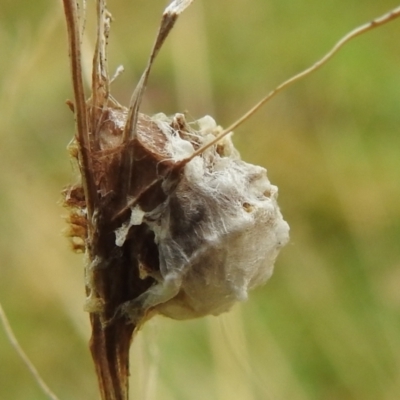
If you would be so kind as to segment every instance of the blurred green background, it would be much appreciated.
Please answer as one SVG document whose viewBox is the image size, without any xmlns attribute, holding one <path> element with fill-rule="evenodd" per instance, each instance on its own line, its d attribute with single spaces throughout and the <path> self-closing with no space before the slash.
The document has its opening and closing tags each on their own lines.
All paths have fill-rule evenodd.
<svg viewBox="0 0 400 400">
<path fill-rule="evenodd" d="M 341 51 L 326 67 L 279 95 L 237 131 L 234 140 L 246 161 L 267 167 L 270 180 L 279 187 L 281 209 L 291 228 L 291 241 L 279 257 L 273 279 L 250 295 L 250 300 L 223 317 L 184 322 L 155 318 L 139 334 L 132 350 L 131 399 L 150 400 L 276 400 L 335 399 L 392 400 L 400 398 L 400 80 L 400 19 L 356 39 Z M 98 399 L 97 385 L 87 346 L 89 335 L 88 317 L 82 309 L 84 297 L 82 256 L 72 254 L 61 232 L 66 225 L 61 216 L 66 214 L 59 204 L 61 188 L 77 178 L 65 148 L 74 132 L 73 115 L 63 103 L 72 96 L 67 53 L 66 30 L 60 1 L 1 0 L 0 13 L 0 300 L 22 345 L 49 385 L 63 399 Z M 142 110 L 150 114 L 188 111 L 195 119 L 210 113 L 220 125 L 227 126 L 280 82 L 313 63 L 348 31 L 397 5 L 395 1 L 355 0 L 197 0 L 179 21 L 156 62 Z M 125 105 L 144 67 L 166 0 L 108 0 L 113 19 L 109 58 L 111 72 L 123 63 L 126 72 L 113 84 L 113 95 Z M 45 399 L 0 328 L 0 399 Z M 93 0 L 88 3 L 87 37 L 84 42 L 86 73 L 89 77 L 93 39 Z"/>
</svg>

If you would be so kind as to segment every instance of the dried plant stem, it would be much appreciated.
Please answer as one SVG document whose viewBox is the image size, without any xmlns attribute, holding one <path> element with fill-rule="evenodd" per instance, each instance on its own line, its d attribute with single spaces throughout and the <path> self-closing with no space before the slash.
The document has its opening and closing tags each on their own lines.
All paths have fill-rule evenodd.
<svg viewBox="0 0 400 400">
<path fill-rule="evenodd" d="M 75 104 L 74 108 L 77 134 L 80 145 L 78 148 L 81 173 L 86 179 L 83 180 L 83 187 L 85 194 L 88 215 L 91 216 L 93 212 L 94 197 L 96 192 L 94 182 L 90 179 L 91 175 L 89 172 L 92 168 L 90 154 L 90 147 L 89 138 L 87 134 L 88 130 L 86 108 L 86 102 L 82 74 L 81 47 L 81 39 L 80 28 L 77 22 L 78 18 L 77 4 L 74 0 L 63 0 L 69 39 L 69 48 L 71 67 L 72 80 L 75 97 Z"/>
<path fill-rule="evenodd" d="M 3 326 L 6 334 L 11 344 L 14 348 L 28 369 L 29 370 L 40 387 L 49 399 L 55 400 L 59 400 L 58 398 L 51 390 L 44 381 L 40 375 L 36 368 L 30 360 L 20 345 L 11 327 L 7 317 L 1 304 L 0 305 L 0 319 Z"/>
<path fill-rule="evenodd" d="M 139 297 L 155 282 L 151 275 L 146 279 L 140 276 L 139 260 L 141 256 L 157 270 L 159 269 L 158 260 L 147 255 L 149 247 L 154 246 L 154 236 L 142 227 L 133 227 L 123 243 L 116 245 L 116 229 L 129 224 L 131 211 L 127 205 L 130 199 L 134 198 L 143 203 L 143 207 L 156 207 L 151 202 L 159 201 L 160 187 L 151 183 L 155 180 L 160 184 L 157 167 L 163 148 L 149 148 L 142 145 L 161 133 L 153 122 L 139 115 L 139 109 L 149 73 L 154 60 L 179 15 L 194 0 L 174 0 L 164 11 L 160 28 L 147 67 L 134 92 L 129 110 L 118 104 L 109 93 L 110 80 L 107 68 L 107 46 L 111 17 L 106 7 L 106 0 L 97 0 L 97 36 L 93 63 L 91 96 L 87 99 L 83 89 L 80 30 L 77 0 L 63 0 L 68 32 L 74 100 L 73 108 L 76 122 L 76 135 L 72 147 L 77 150 L 70 153 L 78 160 L 81 177 L 81 185 L 73 185 L 66 190 L 66 205 L 72 210 L 70 218 L 72 237 L 78 237 L 82 242 L 81 248 L 86 254 L 85 270 L 87 303 L 92 329 L 90 348 L 96 371 L 102 400 L 127 400 L 129 389 L 129 350 L 137 322 L 128 323 L 118 312 L 123 303 Z M 141 134 L 136 134 L 137 125 L 140 125 Z"/>
<path fill-rule="evenodd" d="M 124 132 L 124 140 L 133 139 L 135 135 L 136 126 L 138 117 L 139 110 L 150 72 L 155 59 L 165 40 L 171 31 L 177 20 L 179 15 L 194 1 L 192 0 L 179 0 L 177 1 L 173 1 L 165 10 L 162 17 L 159 30 L 157 34 L 156 39 L 149 57 L 147 65 L 136 87 L 131 99 L 128 117 Z"/>
<path fill-rule="evenodd" d="M 123 139 L 125 143 L 135 138 L 136 131 L 140 107 L 147 83 L 154 61 L 158 54 L 162 46 L 175 24 L 179 16 L 194 0 L 174 0 L 164 11 L 158 32 L 145 69 L 134 91 L 130 101 L 129 110 L 127 119 L 123 135 Z M 124 160 L 124 167 L 127 178 L 125 191 L 130 191 L 132 169 L 132 158 L 129 154 L 129 158 Z"/>
<path fill-rule="evenodd" d="M 241 117 L 220 133 L 218 135 L 213 141 L 195 151 L 192 155 L 182 162 L 186 163 L 202 153 L 208 148 L 212 146 L 247 120 L 265 104 L 280 92 L 292 84 L 300 80 L 310 74 L 314 72 L 322 66 L 328 61 L 347 43 L 358 36 L 387 23 L 395 19 L 400 16 L 400 7 L 397 7 L 389 12 L 361 26 L 356 28 L 347 34 L 336 43 L 329 52 L 325 54 L 322 58 L 306 69 L 290 78 L 279 85 L 271 91 L 248 111 Z"/>
<path fill-rule="evenodd" d="M 109 105 L 108 86 L 108 77 L 106 67 L 105 43 L 108 32 L 109 15 L 106 10 L 105 1 L 99 0 L 97 4 L 98 20 L 98 30 L 92 81 L 92 97 L 90 101 L 86 101 L 83 85 L 81 57 L 81 40 L 77 4 L 75 0 L 63 0 L 68 32 L 72 79 L 74 91 L 74 109 L 76 124 L 76 140 L 84 197 L 84 212 L 87 216 L 85 227 L 87 231 L 85 242 L 87 258 L 87 264 L 85 268 L 87 281 L 86 286 L 87 296 L 104 305 L 104 309 L 89 310 L 92 329 L 90 347 L 96 370 L 102 400 L 128 400 L 129 348 L 135 326 L 126 324 L 122 319 L 106 326 L 105 322 L 111 319 L 117 305 L 124 301 L 124 291 L 121 287 L 127 280 L 125 265 L 135 266 L 134 260 L 127 260 L 124 251 L 120 257 L 115 256 L 115 241 L 113 231 L 107 216 L 108 211 L 112 212 L 112 205 L 99 194 L 98 173 L 99 167 L 95 165 L 98 150 L 99 128 L 103 122 L 106 109 Z M 103 189 L 106 193 L 112 190 L 119 192 L 118 179 L 113 179 L 114 187 Z M 135 293 L 128 294 L 134 297 Z M 103 185 L 108 184 L 102 180 Z M 119 193 L 122 197 L 125 193 Z"/>
</svg>

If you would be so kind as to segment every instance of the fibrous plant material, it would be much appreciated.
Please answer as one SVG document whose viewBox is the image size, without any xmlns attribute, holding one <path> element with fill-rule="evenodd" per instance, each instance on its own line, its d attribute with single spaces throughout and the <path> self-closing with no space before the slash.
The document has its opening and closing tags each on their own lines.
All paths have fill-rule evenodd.
<svg viewBox="0 0 400 400">
<path fill-rule="evenodd" d="M 78 161 L 82 182 L 64 189 L 65 203 L 71 210 L 69 219 L 74 248 L 86 252 L 85 272 L 87 299 L 86 308 L 89 312 L 92 326 L 91 351 L 95 363 L 103 399 L 128 399 L 129 349 L 133 333 L 145 320 L 158 313 L 177 319 L 192 318 L 227 311 L 236 301 L 245 299 L 249 289 L 266 281 L 271 274 L 275 259 L 280 249 L 288 240 L 288 225 L 283 220 L 276 201 L 278 189 L 268 181 L 265 169 L 242 162 L 228 135 L 209 146 L 222 131 L 210 116 L 189 124 L 181 113 L 168 117 L 160 113 L 152 117 L 139 113 L 139 107 L 153 60 L 180 13 L 189 5 L 192 1 L 173 1 L 164 12 L 159 32 L 146 69 L 133 95 L 129 108 L 122 107 L 110 94 L 106 58 L 106 46 L 110 22 L 110 16 L 103 1 L 97 1 L 98 24 L 97 41 L 93 64 L 92 95 L 86 100 L 82 83 L 80 42 L 81 38 L 76 1 L 64 0 L 69 37 L 71 63 L 75 100 L 71 107 L 75 114 L 77 132 L 69 152 Z"/>
</svg>

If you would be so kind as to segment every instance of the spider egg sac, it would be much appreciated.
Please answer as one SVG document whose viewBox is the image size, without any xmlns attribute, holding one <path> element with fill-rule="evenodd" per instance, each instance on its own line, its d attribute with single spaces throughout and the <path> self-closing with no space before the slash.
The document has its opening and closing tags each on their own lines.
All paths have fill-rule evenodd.
<svg viewBox="0 0 400 400">
<path fill-rule="evenodd" d="M 278 188 L 269 182 L 265 169 L 242 161 L 229 135 L 215 145 L 208 148 L 185 165 L 177 178 L 167 175 L 163 178 L 162 187 L 165 194 L 163 201 L 150 211 L 143 211 L 138 205 L 132 206 L 130 225 L 144 225 L 154 238 L 154 251 L 158 252 L 158 271 L 154 272 L 143 264 L 144 275 L 151 275 L 156 282 L 139 297 L 123 304 L 122 311 L 132 321 L 158 313 L 175 319 L 186 319 L 209 315 L 217 315 L 230 309 L 235 302 L 246 300 L 249 290 L 266 282 L 272 273 L 275 260 L 280 250 L 289 241 L 289 226 L 283 219 L 277 203 Z M 213 119 L 207 116 L 196 122 L 196 128 L 186 122 L 181 113 L 169 118 L 161 113 L 151 118 L 158 128 L 165 144 L 164 151 L 172 162 L 178 162 L 187 158 L 196 150 L 214 139 L 220 129 Z M 121 246 L 129 226 L 125 226 L 116 231 L 116 243 Z M 139 140 L 141 125 L 140 120 L 137 127 Z"/>
</svg>

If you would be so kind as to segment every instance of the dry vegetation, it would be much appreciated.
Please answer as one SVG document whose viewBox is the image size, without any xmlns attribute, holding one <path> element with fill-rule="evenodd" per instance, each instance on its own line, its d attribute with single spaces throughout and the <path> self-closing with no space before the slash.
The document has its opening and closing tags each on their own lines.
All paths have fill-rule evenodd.
<svg viewBox="0 0 400 400">
<path fill-rule="evenodd" d="M 355 40 L 325 68 L 279 96 L 248 123 L 236 131 L 235 141 L 245 160 L 267 167 L 270 179 L 280 187 L 280 205 L 291 226 L 291 244 L 281 253 L 273 279 L 263 288 L 256 291 L 247 302 L 226 316 L 182 323 L 157 318 L 138 337 L 132 352 L 132 398 L 170 400 L 191 399 L 337 399 L 390 400 L 400 398 L 400 296 L 398 291 L 400 276 L 400 159 L 399 110 L 400 84 L 398 42 L 400 24 L 395 22 Z M 65 26 L 60 2 L 19 0 L 2 4 L 0 16 L 0 185 L 0 261 L 0 298 L 20 341 L 53 390 L 63 399 L 97 398 L 97 386 L 87 346 L 89 333 L 87 316 L 83 311 L 82 258 L 71 253 L 61 232 L 65 225 L 61 217 L 60 190 L 75 173 L 64 150 L 73 133 L 72 115 L 63 102 L 72 96 L 69 77 Z M 195 119 L 205 114 L 212 114 L 222 126 L 230 123 L 276 84 L 313 62 L 347 31 L 397 5 L 390 1 L 287 1 L 241 0 L 236 2 L 199 0 L 179 20 L 175 30 L 156 63 L 150 80 L 144 108 L 147 113 L 189 110 Z M 110 70 L 123 63 L 126 71 L 114 84 L 114 95 L 125 104 L 145 63 L 165 1 L 108 1 L 115 20 L 110 41 Z M 40 399 L 44 397 L 1 333 L 0 399 Z M 87 29 L 92 33 L 95 25 L 89 19 Z M 84 43 L 90 51 L 94 43 Z"/>
</svg>

